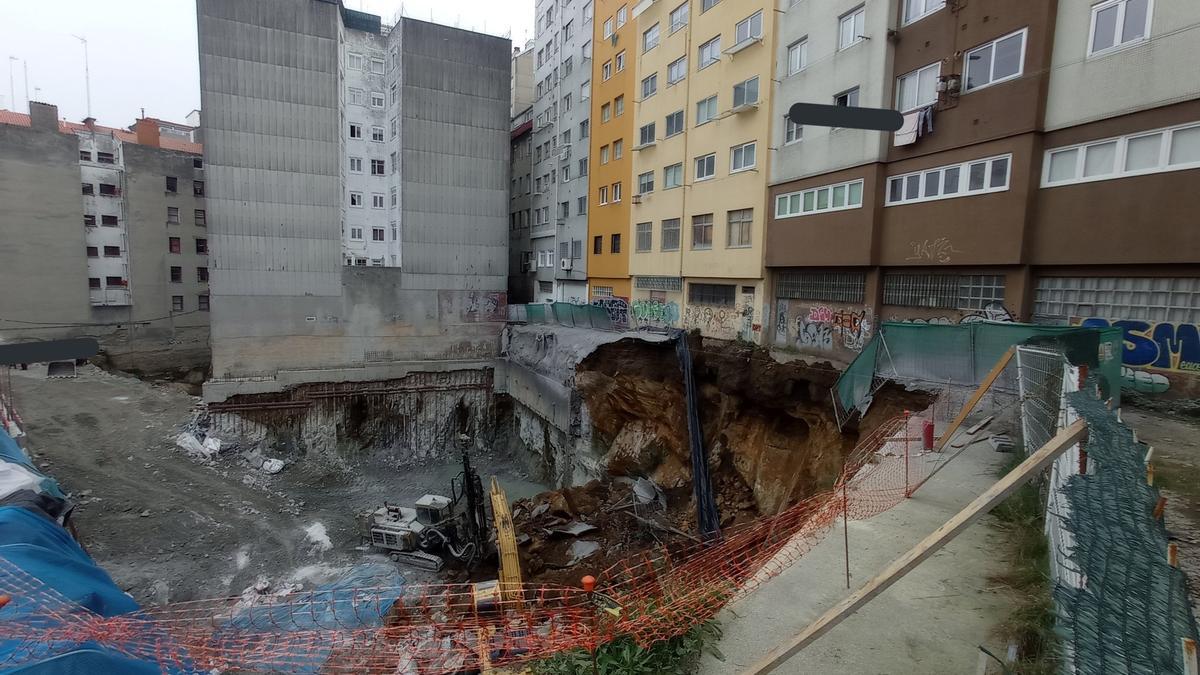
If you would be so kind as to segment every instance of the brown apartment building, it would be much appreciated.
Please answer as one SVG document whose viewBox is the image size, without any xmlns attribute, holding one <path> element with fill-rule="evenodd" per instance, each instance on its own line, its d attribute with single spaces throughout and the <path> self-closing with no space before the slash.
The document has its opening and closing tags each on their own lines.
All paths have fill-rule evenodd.
<svg viewBox="0 0 1200 675">
<path fill-rule="evenodd" d="M 983 319 L 1122 326 L 1126 332 L 1126 383 L 1149 394 L 1196 395 L 1200 387 L 1200 282 L 1200 192 L 1200 70 L 1185 64 L 1200 54 L 1200 32 L 1180 29 L 1200 24 L 1200 6 L 1132 0 L 1038 2 L 903 0 L 867 3 L 859 25 L 872 44 L 855 57 L 844 30 L 835 34 L 822 54 L 812 16 L 803 21 L 806 36 L 780 36 L 781 116 L 791 103 L 802 100 L 894 107 L 905 114 L 906 124 L 898 133 L 793 128 L 786 120 L 775 143 L 766 252 L 774 300 L 773 343 L 839 361 L 851 360 L 884 320 L 956 323 Z M 851 57 L 870 62 L 858 73 L 885 72 L 887 85 L 877 90 L 847 80 L 837 63 Z M 797 158 L 811 148 L 822 159 Z M 838 100 L 844 91 L 853 91 L 854 101 Z"/>
</svg>

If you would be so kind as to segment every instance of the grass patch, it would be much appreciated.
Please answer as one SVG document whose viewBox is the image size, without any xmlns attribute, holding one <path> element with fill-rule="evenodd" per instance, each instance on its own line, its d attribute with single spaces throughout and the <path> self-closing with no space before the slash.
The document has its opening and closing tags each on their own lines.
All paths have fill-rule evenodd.
<svg viewBox="0 0 1200 675">
<path fill-rule="evenodd" d="M 600 647 L 596 652 L 595 671 L 601 675 L 689 675 L 697 670 L 701 658 L 706 651 L 722 661 L 724 657 L 715 645 L 722 635 L 719 624 L 714 619 L 694 627 L 682 635 L 656 643 L 647 648 L 640 647 L 630 637 L 622 637 Z M 529 671 L 535 675 L 593 675 L 592 654 L 580 648 L 529 664 Z"/>
<path fill-rule="evenodd" d="M 1017 603 L 1001 627 L 1002 637 L 1018 646 L 1017 663 L 1010 664 L 1008 672 L 1032 675 L 1058 673 L 1060 664 L 1059 640 L 1055 628 L 1055 612 L 1051 590 L 1049 543 L 1044 533 L 1044 501 L 1036 481 L 1026 484 L 994 509 L 993 514 L 998 520 L 997 527 L 1006 533 L 1010 558 L 1010 571 L 993 577 L 992 581 L 1010 588 Z M 1016 456 L 1004 469 L 1005 474 L 1016 467 L 1024 457 Z"/>
</svg>

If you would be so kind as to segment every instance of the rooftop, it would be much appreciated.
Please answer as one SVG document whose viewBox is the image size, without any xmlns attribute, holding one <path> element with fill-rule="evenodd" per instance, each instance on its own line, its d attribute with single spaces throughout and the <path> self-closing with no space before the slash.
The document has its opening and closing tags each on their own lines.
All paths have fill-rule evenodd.
<svg viewBox="0 0 1200 675">
<path fill-rule="evenodd" d="M 91 131 L 112 135 L 123 142 L 137 144 L 138 140 L 135 132 L 128 129 L 116 128 L 94 124 L 90 127 L 84 123 L 78 123 L 65 120 L 59 120 L 59 130 L 63 133 L 75 133 Z M 202 144 L 193 142 L 167 134 L 161 134 L 160 138 L 159 147 L 169 150 L 198 154 L 202 154 L 203 150 Z M 16 126 L 31 127 L 31 122 L 29 114 L 0 109 L 0 124 L 7 124 Z M 188 125 L 147 118 L 161 126 L 165 126 L 175 129 L 192 128 Z"/>
</svg>

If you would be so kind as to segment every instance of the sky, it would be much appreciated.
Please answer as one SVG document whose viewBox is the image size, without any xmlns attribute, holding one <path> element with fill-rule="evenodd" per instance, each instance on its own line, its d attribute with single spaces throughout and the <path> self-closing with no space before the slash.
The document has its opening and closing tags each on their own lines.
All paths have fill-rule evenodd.
<svg viewBox="0 0 1200 675">
<path fill-rule="evenodd" d="M 87 116 L 83 45 L 74 35 L 86 38 L 90 71 L 92 115 L 104 126 L 127 127 L 142 115 L 180 122 L 200 104 L 195 10 L 194 0 L 43 0 L 37 2 L 0 0 L 0 108 L 26 112 L 26 85 L 29 98 L 57 105 L 60 116 L 76 122 Z M 406 16 L 499 35 L 509 34 L 519 46 L 533 37 L 534 0 L 342 0 L 347 7 L 380 15 L 387 24 L 403 10 Z"/>
</svg>

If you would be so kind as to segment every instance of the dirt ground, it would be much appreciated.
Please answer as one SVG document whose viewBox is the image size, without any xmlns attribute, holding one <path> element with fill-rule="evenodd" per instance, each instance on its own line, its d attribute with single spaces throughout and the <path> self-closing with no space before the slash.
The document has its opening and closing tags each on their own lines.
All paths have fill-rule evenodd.
<svg viewBox="0 0 1200 675">
<path fill-rule="evenodd" d="M 1127 405 L 1121 410 L 1124 421 L 1138 433 L 1138 439 L 1154 447 L 1155 482 L 1167 498 L 1165 520 L 1167 528 L 1179 547 L 1180 566 L 1188 575 L 1190 597 L 1194 612 L 1200 615 L 1200 418 Z"/>
<path fill-rule="evenodd" d="M 334 577 L 355 563 L 386 558 L 360 550 L 354 514 L 387 502 L 409 503 L 427 492 L 444 494 L 460 468 L 456 462 L 402 468 L 384 458 L 367 458 L 350 466 L 305 458 L 272 477 L 250 468 L 233 455 L 205 465 L 188 458 L 173 442 L 180 429 L 190 421 L 196 400 L 179 385 L 150 384 L 132 377 L 109 373 L 89 365 L 74 379 L 46 380 L 44 366 L 13 372 L 14 400 L 26 423 L 28 449 L 37 463 L 60 482 L 78 505 L 73 517 L 86 549 L 123 589 L 144 605 L 236 595 L 264 574 L 274 583 L 299 582 L 308 588 Z M 495 472 L 512 500 L 541 492 L 546 486 L 528 481 L 511 458 L 475 457 L 474 461 L 484 481 Z M 400 568 L 409 581 L 423 581 L 422 573 Z"/>
</svg>

